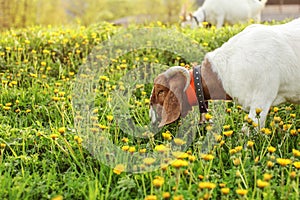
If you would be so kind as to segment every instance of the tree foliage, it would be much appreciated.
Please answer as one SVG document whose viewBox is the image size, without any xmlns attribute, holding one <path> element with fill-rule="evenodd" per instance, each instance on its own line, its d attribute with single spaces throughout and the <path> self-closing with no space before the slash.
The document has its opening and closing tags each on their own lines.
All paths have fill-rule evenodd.
<svg viewBox="0 0 300 200">
<path fill-rule="evenodd" d="M 86 25 L 103 21 L 113 21 L 117 19 L 129 17 L 129 16 L 134 17 L 138 21 L 153 20 L 158 20 L 166 22 L 173 22 L 178 21 L 181 9 L 184 4 L 188 2 L 190 4 L 194 2 L 194 0 L 50 0 L 0 0 L 0 28 L 5 29 L 13 27 L 24 27 L 34 25 L 60 25 L 80 22 L 81 24 Z"/>
</svg>

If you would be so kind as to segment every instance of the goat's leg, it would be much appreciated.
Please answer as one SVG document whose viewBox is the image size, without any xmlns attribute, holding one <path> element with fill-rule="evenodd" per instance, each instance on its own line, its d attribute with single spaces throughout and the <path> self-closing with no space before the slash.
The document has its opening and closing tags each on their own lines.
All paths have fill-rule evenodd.
<svg viewBox="0 0 300 200">
<path fill-rule="evenodd" d="M 264 101 L 265 104 L 261 106 L 251 106 L 250 111 L 248 116 L 252 121 L 258 125 L 258 128 L 263 128 L 265 126 L 265 122 L 271 105 L 271 102 L 267 103 L 267 101 Z M 260 113 L 257 113 L 257 109 L 260 109 Z"/>
<path fill-rule="evenodd" d="M 224 22 L 224 17 L 225 16 L 221 15 L 217 17 L 217 21 L 216 28 L 221 28 L 223 26 Z"/>
</svg>

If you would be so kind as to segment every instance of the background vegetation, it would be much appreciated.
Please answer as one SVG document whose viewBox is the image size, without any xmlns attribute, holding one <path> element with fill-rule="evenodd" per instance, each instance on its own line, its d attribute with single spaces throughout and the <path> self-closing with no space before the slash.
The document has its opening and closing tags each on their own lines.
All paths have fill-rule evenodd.
<svg viewBox="0 0 300 200">
<path fill-rule="evenodd" d="M 106 21 L 112 21 L 121 18 L 131 16 L 139 16 L 140 20 L 144 21 L 147 20 L 157 20 L 173 22 L 177 22 L 179 19 L 180 13 L 182 6 L 185 2 L 188 2 L 190 6 L 194 5 L 194 1 L 172 0 L 173 1 L 165 0 L 116 0 L 50 0 L 52 1 L 44 0 L 0 0 L 0 28 L 17 27 L 25 27 L 29 25 L 58 25 L 74 23 L 80 23 L 84 25 Z"/>
<path fill-rule="evenodd" d="M 120 165 L 110 168 L 100 162 L 83 147 L 84 139 L 74 128 L 74 119 L 81 120 L 82 116 L 72 106 L 72 94 L 75 82 L 81 78 L 76 76 L 81 65 L 88 62 L 87 58 L 94 48 L 101 45 L 103 41 L 108 41 L 125 28 L 106 23 L 99 23 L 87 27 L 78 25 L 59 27 L 33 27 L 3 31 L 0 40 L 0 173 L 0 199 L 178 199 L 299 199 L 300 163 L 300 123 L 299 118 L 300 110 L 299 106 L 289 104 L 272 108 L 269 114 L 266 128 L 261 129 L 250 121 L 240 107 L 232 102 L 225 102 L 223 112 L 225 116 L 224 124 L 218 132 L 213 129 L 210 123 L 197 127 L 197 139 L 189 147 L 187 151 L 170 152 L 168 148 L 171 141 L 179 147 L 184 143 L 176 137 L 176 125 L 165 127 L 159 134 L 144 140 L 139 140 L 123 132 L 119 127 L 114 115 L 116 108 L 111 104 L 114 91 L 123 91 L 132 83 L 136 84 L 135 91 L 128 103 L 136 120 L 142 124 L 146 124 L 150 121 L 148 117 L 149 97 L 152 85 L 144 85 L 137 82 L 121 82 L 119 78 L 131 69 L 155 63 L 162 63 L 169 66 L 190 64 L 176 54 L 153 49 L 143 50 L 136 49 L 112 60 L 107 70 L 99 79 L 96 102 L 99 109 L 95 110 L 97 116 L 93 120 L 95 133 L 100 130 L 99 140 L 104 134 L 121 150 L 130 154 L 142 154 L 146 152 L 155 152 L 170 155 L 171 162 L 169 166 L 162 162 L 158 171 L 133 174 L 123 172 L 126 166 Z M 169 26 L 158 21 L 141 27 L 158 27 L 167 30 L 178 31 L 193 39 L 207 51 L 217 48 L 234 35 L 244 29 L 246 25 L 228 26 L 220 29 L 210 28 L 201 28 L 196 30 L 182 29 L 176 25 Z M 210 151 L 203 152 L 202 147 L 206 145 L 204 139 L 207 134 L 213 135 L 214 145 Z M 212 110 L 206 117 L 216 122 L 219 118 Z M 152 159 L 143 161 L 145 169 L 156 162 Z M 250 131 L 249 137 L 240 130 L 245 123 Z M 141 26 L 132 25 L 127 30 L 139 28 Z M 16 21 L 23 20 L 21 16 Z"/>
</svg>

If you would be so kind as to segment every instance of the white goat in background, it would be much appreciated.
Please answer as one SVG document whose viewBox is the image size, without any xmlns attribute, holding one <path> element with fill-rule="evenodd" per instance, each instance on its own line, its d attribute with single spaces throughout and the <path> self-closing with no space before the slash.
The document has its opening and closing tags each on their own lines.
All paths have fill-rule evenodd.
<svg viewBox="0 0 300 200">
<path fill-rule="evenodd" d="M 252 19 L 256 22 L 260 22 L 261 18 L 261 12 L 265 6 L 267 0 L 260 0 L 262 1 L 256 0 L 205 0 L 202 6 L 198 8 L 198 10 L 193 13 L 187 14 L 186 11 L 186 6 L 182 12 L 182 24 L 181 22 L 182 27 L 190 26 L 191 28 L 195 28 L 199 26 L 202 26 L 202 22 L 207 22 L 214 25 L 218 28 L 222 27 L 226 23 L 232 25 L 238 23 L 245 23 Z"/>
</svg>

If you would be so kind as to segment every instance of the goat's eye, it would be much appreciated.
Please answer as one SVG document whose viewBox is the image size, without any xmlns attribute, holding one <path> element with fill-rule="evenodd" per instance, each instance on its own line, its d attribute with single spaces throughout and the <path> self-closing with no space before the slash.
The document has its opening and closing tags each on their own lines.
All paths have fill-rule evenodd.
<svg viewBox="0 0 300 200">
<path fill-rule="evenodd" d="M 164 94 L 164 90 L 160 90 L 158 93 L 158 95 L 160 95 Z"/>
</svg>

